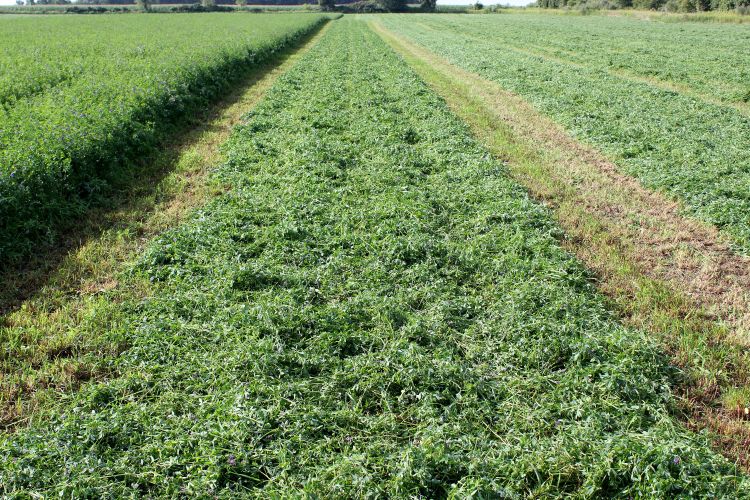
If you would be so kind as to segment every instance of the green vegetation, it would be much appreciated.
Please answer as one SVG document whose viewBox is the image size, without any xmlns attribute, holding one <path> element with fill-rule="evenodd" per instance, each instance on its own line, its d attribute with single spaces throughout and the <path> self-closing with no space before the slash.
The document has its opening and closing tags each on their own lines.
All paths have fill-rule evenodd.
<svg viewBox="0 0 750 500">
<path fill-rule="evenodd" d="M 147 156 L 164 136 L 175 119 L 193 111 L 225 91 L 242 68 L 257 63 L 319 25 L 323 17 L 316 15 L 275 15 L 251 16 L 212 14 L 197 16 L 175 14 L 168 16 L 133 16 L 0 18 L 0 44 L 3 48 L 0 81 L 0 263 L 21 259 L 45 245 L 54 244 L 60 229 L 68 226 L 90 206 L 106 200 L 110 192 L 137 174 L 138 166 L 135 160 Z"/>
<path fill-rule="evenodd" d="M 678 13 L 659 11 L 661 12 L 623 11 L 625 15 L 637 17 L 641 19 L 654 20 L 664 22 L 687 22 L 710 23 L 728 23 L 737 24 L 750 23 L 750 7 L 739 8 L 734 11 L 714 11 L 694 13 Z"/>
<path fill-rule="evenodd" d="M 750 13 L 750 0 L 536 0 L 536 6 L 543 8 L 562 8 L 567 9 L 572 8 L 582 11 L 593 9 L 598 10 L 628 9 L 632 8 L 639 9 L 661 10 L 667 12 L 696 12 L 717 11 L 721 12 L 734 11 L 738 14 L 743 15 Z"/>
<path fill-rule="evenodd" d="M 149 12 L 158 13 L 183 13 L 228 12 L 285 12 L 318 10 L 317 6 L 309 3 L 301 4 L 256 4 L 248 5 L 247 0 L 236 0 L 235 5 L 231 5 L 224 3 L 207 8 L 197 1 L 193 3 L 186 2 L 182 4 L 156 3 L 150 0 L 138 0 L 131 4 L 103 4 L 95 2 L 84 2 L 78 1 L 73 4 L 69 2 L 62 4 L 37 3 L 33 5 L 0 6 L 0 14 L 18 14 L 22 15 L 35 14 L 45 15 L 50 14 L 101 14 L 124 13 L 137 13 L 143 11 L 145 6 L 149 7 Z"/>
<path fill-rule="evenodd" d="M 750 22 L 750 7 L 739 7 L 734 10 L 718 10 L 695 12 L 682 12 L 671 10 L 671 6 L 676 4 L 670 1 L 670 7 L 664 6 L 658 10 L 651 8 L 636 8 L 614 9 L 610 0 L 586 0 L 572 7 L 557 8 L 535 7 L 512 8 L 501 11 L 506 13 L 523 14 L 528 14 L 560 15 L 570 17 L 597 15 L 608 17 L 628 17 L 642 21 L 679 22 L 741 24 Z M 467 12 L 466 8 L 458 6 L 455 10 L 446 8 L 445 11 L 454 13 Z"/>
<path fill-rule="evenodd" d="M 288 496 L 294 491 L 323 496 L 465 497 L 470 495 L 728 497 L 747 495 L 750 484 L 733 466 L 709 450 L 705 438 L 686 432 L 671 415 L 674 374 L 647 335 L 621 327 L 606 311 L 582 268 L 557 245 L 558 231 L 547 212 L 528 198 L 438 99 L 363 22 L 341 21 L 282 79 L 227 143 L 228 162 L 217 171 L 216 180 L 230 188 L 178 228 L 163 235 L 121 279 L 147 289 L 121 304 L 110 327 L 98 333 L 100 341 L 125 348 L 121 355 L 101 361 L 119 376 L 92 383 L 35 416 L 30 426 L 0 440 L 0 492 L 6 495 L 90 496 L 262 494 Z M 84 317 L 101 320 L 100 309 Z"/>
<path fill-rule="evenodd" d="M 176 226 L 196 207 L 200 207 L 213 196 L 224 191 L 225 187 L 212 181 L 211 172 L 224 161 L 219 149 L 241 118 L 254 107 L 277 78 L 291 67 L 328 29 L 324 28 L 304 38 L 304 45 L 293 44 L 262 63 L 253 65 L 239 72 L 236 86 L 216 102 L 190 117 L 191 125 L 179 130 L 164 143 L 163 148 L 139 172 L 139 181 L 112 200 L 113 209 L 91 210 L 76 228 L 72 246 L 44 256 L 44 264 L 24 273 L 11 272 L 1 278 L 3 285 L 0 289 L 0 344 L 4 348 L 0 360 L 0 428 L 7 430 L 23 424 L 36 408 L 61 391 L 72 391 L 92 377 L 100 377 L 108 370 L 97 363 L 112 354 L 112 346 L 100 340 L 99 332 L 109 328 L 121 311 L 118 304 L 128 297 L 132 298 L 142 287 L 119 276 L 124 268 L 129 268 L 152 240 L 166 230 Z"/>
<path fill-rule="evenodd" d="M 749 34 L 746 27 L 729 25 L 644 23 L 627 17 L 512 16 L 455 16 L 383 17 L 383 25 L 436 52 L 458 66 L 477 73 L 522 96 L 582 140 L 607 154 L 627 173 L 637 177 L 645 186 L 664 191 L 683 202 L 690 213 L 723 229 L 743 253 L 750 252 L 750 110 L 750 88 L 746 68 L 750 67 L 750 53 L 746 50 Z"/>
<path fill-rule="evenodd" d="M 750 428 L 743 411 L 750 406 L 750 375 L 747 371 L 750 358 L 741 318 L 750 319 L 750 267 L 745 259 L 732 253 L 716 236 L 712 227 L 679 216 L 672 203 L 609 168 L 607 160 L 573 140 L 548 118 L 541 115 L 520 98 L 505 91 L 495 83 L 454 66 L 425 49 L 391 33 L 375 22 L 373 26 L 449 105 L 451 110 L 466 122 L 493 154 L 502 159 L 513 177 L 552 208 L 555 218 L 565 231 L 564 245 L 596 274 L 597 287 L 606 294 L 625 324 L 645 329 L 662 343 L 672 362 L 684 370 L 677 391 L 682 415 L 688 427 L 711 430 L 714 443 L 724 454 L 747 468 L 750 463 L 747 451 Z M 709 282 L 714 293 L 704 293 Z"/>
</svg>

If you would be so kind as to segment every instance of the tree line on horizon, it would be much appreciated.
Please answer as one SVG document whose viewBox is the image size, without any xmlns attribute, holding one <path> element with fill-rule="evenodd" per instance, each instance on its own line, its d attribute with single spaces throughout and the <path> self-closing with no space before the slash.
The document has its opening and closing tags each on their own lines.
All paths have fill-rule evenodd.
<svg viewBox="0 0 750 500">
<path fill-rule="evenodd" d="M 403 12 L 408 10 L 407 0 L 311 0 L 305 1 L 293 0 L 197 0 L 192 2 L 203 10 L 210 10 L 225 5 L 233 5 L 244 6 L 249 4 L 256 5 L 319 5 L 323 11 L 333 11 L 340 10 L 354 12 Z M 70 0 L 16 0 L 16 4 L 20 6 L 49 5 L 114 5 L 118 6 L 137 5 L 142 9 L 148 11 L 155 5 L 181 5 L 190 4 L 190 0 L 78 0 L 74 2 Z M 420 0 L 419 5 L 421 11 L 431 12 L 436 10 L 436 0 Z"/>
<path fill-rule="evenodd" d="M 667 12 L 696 12 L 719 11 L 735 11 L 741 14 L 750 14 L 750 0 L 536 0 L 536 6 L 543 8 L 572 8 L 582 10 L 590 9 L 595 10 L 611 10 L 632 8 L 646 10 L 659 10 Z"/>
</svg>

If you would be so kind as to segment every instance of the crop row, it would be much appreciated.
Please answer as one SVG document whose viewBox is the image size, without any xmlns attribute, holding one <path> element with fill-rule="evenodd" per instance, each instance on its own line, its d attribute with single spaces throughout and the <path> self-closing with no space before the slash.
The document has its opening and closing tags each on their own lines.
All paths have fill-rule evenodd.
<svg viewBox="0 0 750 500">
<path fill-rule="evenodd" d="M 226 89 L 241 72 L 316 27 L 324 18 L 317 15 L 244 15 L 212 14 L 203 16 L 102 16 L 95 19 L 59 17 L 0 20 L 0 46 L 3 50 L 3 73 L 0 79 L 0 263 L 27 256 L 43 243 L 53 243 L 58 229 L 136 174 L 131 163 L 150 151 L 177 117 L 196 110 Z"/>
<path fill-rule="evenodd" d="M 429 26 L 440 31 L 447 29 L 481 37 L 491 31 L 493 40 L 515 48 L 537 50 L 546 55 L 601 69 L 623 71 L 642 77 L 652 78 L 687 87 L 698 93 L 728 102 L 750 102 L 750 52 L 746 49 L 750 38 L 750 30 L 746 26 L 687 23 L 678 24 L 640 21 L 625 17 L 533 15 L 509 15 L 505 16 L 471 16 L 458 19 L 444 16 L 430 20 Z"/>
<path fill-rule="evenodd" d="M 469 17 L 423 16 L 419 17 L 383 17 L 382 24 L 429 48 L 459 66 L 476 73 L 527 99 L 582 140 L 605 152 L 624 170 L 651 188 L 665 191 L 681 201 L 692 214 L 727 231 L 741 251 L 750 253 L 750 118 L 747 111 L 713 101 L 715 96 L 735 103 L 741 96 L 740 82 L 744 83 L 744 92 L 748 92 L 746 65 L 741 63 L 748 51 L 729 49 L 747 43 L 747 28 L 731 26 L 713 45 L 706 42 L 708 33 L 716 26 L 646 23 L 631 19 L 612 20 L 602 15 L 583 21 L 539 21 L 533 16 L 488 16 L 480 22 Z M 637 76 L 655 76 L 667 83 L 689 87 L 693 94 L 646 83 L 612 70 L 624 67 Z M 622 32 L 621 23 L 630 28 L 631 42 L 623 43 L 624 35 L 608 37 L 608 32 Z M 669 29 L 677 43 L 654 43 L 667 37 Z M 547 36 L 541 28 L 551 23 L 556 30 Z M 561 46 L 577 55 L 561 57 Z M 656 47 L 639 50 L 651 40 Z M 556 24 L 571 22 L 565 30 Z M 665 74 L 652 70 L 657 64 Z M 586 51 L 584 38 L 592 48 Z M 681 45 L 692 47 L 689 51 L 682 50 Z M 715 92 L 706 86 L 713 82 Z M 583 35 L 575 28 L 586 29 Z"/>
<path fill-rule="evenodd" d="M 114 343 L 130 346 L 112 364 L 123 376 L 89 384 L 30 426 L 0 441 L 0 493 L 53 496 L 230 495 L 240 493 L 287 496 L 296 491 L 315 496 L 465 497 L 514 495 L 733 496 L 750 487 L 725 460 L 709 450 L 704 438 L 687 433 L 670 414 L 672 371 L 646 335 L 620 327 L 610 316 L 579 265 L 557 245 L 558 231 L 546 211 L 532 201 L 414 73 L 363 22 L 337 21 L 317 46 L 280 80 L 227 144 L 228 162 L 215 174 L 230 189 L 152 245 L 132 273 L 154 283 L 148 298 L 124 305 L 128 318 L 102 333 Z"/>
</svg>

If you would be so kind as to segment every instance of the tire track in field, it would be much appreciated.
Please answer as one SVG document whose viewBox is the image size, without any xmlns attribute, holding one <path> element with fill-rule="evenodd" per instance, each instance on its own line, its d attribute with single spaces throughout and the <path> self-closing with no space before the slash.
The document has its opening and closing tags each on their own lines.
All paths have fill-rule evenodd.
<svg viewBox="0 0 750 500">
<path fill-rule="evenodd" d="M 750 388 L 750 378 L 744 369 L 750 361 L 750 258 L 736 254 L 715 227 L 682 216 L 680 204 L 641 186 L 637 180 L 622 173 L 600 153 L 575 141 L 561 128 L 516 95 L 475 74 L 460 69 L 413 42 L 373 21 L 370 26 L 392 46 L 468 125 L 492 152 L 505 160 L 510 173 L 536 197 L 550 206 L 567 235 L 563 244 L 597 274 L 599 288 L 613 300 L 626 323 L 651 331 L 660 338 L 676 363 L 693 377 L 680 391 L 690 418 L 688 426 L 717 431 L 719 445 L 727 455 L 750 467 L 750 426 L 743 420 L 746 403 L 732 408 L 726 395 Z"/>
</svg>

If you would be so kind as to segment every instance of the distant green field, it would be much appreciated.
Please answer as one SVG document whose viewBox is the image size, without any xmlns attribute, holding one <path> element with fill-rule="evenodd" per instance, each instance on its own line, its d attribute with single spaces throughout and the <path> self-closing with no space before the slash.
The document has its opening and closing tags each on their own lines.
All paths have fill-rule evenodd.
<svg viewBox="0 0 750 500">
<path fill-rule="evenodd" d="M 556 498 L 734 498 L 748 495 L 750 483 L 732 464 L 709 449 L 707 438 L 685 430 L 672 414 L 674 399 L 669 390 L 676 374 L 647 335 L 618 325 L 588 280 L 586 271 L 558 245 L 559 231 L 544 208 L 532 201 L 418 77 L 364 22 L 338 20 L 317 46 L 280 80 L 224 147 L 228 160 L 215 174 L 225 191 L 180 226 L 158 238 L 122 278 L 125 289 L 133 278 L 151 282 L 149 293 L 119 306 L 118 320 L 98 332 L 97 341 L 126 346 L 120 356 L 99 361 L 119 376 L 89 383 L 32 418 L 32 425 L 0 438 L 0 494 L 22 497 L 211 497 Z M 108 321 L 106 312 L 96 308 L 85 315 L 89 325 Z"/>
<path fill-rule="evenodd" d="M 743 253 L 750 253 L 750 50 L 750 27 L 743 25 L 647 22 L 630 17 L 532 15 L 507 15 L 481 16 L 391 16 L 382 18 L 384 26 L 408 37 L 462 67 L 478 73 L 525 98 L 577 136 L 609 155 L 624 171 L 638 178 L 645 186 L 664 191 L 682 201 L 692 214 L 723 229 Z"/>
<path fill-rule="evenodd" d="M 0 204 L 0 264 L 26 257 L 40 245 L 53 243 L 59 227 L 81 215 L 86 207 L 105 198 L 109 189 L 135 173 L 127 168 L 131 161 L 149 152 L 173 121 L 218 96 L 242 72 L 319 25 L 323 18 L 315 14 L 242 15 L 217 13 L 194 15 L 50 16 L 0 17 Z"/>
<path fill-rule="evenodd" d="M 120 13 L 139 12 L 143 9 L 135 4 L 77 4 L 58 5 L 6 6 L 0 6 L 0 15 L 5 14 L 21 15 L 28 14 L 76 14 L 99 13 Z M 227 5 L 221 4 L 219 8 L 240 11 L 271 11 L 305 11 L 318 10 L 317 4 L 280 5 L 262 4 L 251 4 L 245 6 Z M 153 4 L 150 9 L 155 13 L 166 13 L 182 8 L 198 5 L 198 2 L 181 4 Z"/>
</svg>

